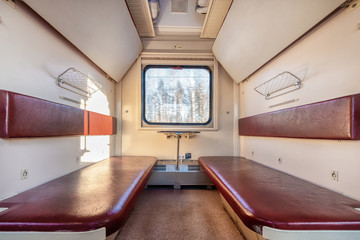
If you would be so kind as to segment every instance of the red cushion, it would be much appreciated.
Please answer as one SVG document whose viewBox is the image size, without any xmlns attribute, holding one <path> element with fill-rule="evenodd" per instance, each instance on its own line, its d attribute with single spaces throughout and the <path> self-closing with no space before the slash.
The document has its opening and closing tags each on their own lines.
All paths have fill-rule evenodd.
<svg viewBox="0 0 360 240">
<path fill-rule="evenodd" d="M 8 96 L 6 91 L 0 90 L 0 137 L 6 137 L 8 136 L 7 129 L 8 122 L 7 121 L 7 108 Z"/>
<path fill-rule="evenodd" d="M 360 201 L 355 200 L 311 183 L 270 168 L 250 160 L 244 158 L 234 157 L 200 157 L 199 163 L 235 212 L 247 227 L 261 234 L 263 225 L 273 228 L 287 230 L 360 230 L 360 212 L 353 208 L 360 208 Z"/>
<path fill-rule="evenodd" d="M 0 109 L 1 114 L 0 123 L 0 137 L 6 137 L 10 138 L 15 137 L 38 137 L 55 136 L 78 135 L 84 135 L 84 114 L 83 110 L 76 108 L 24 95 L 6 91 L 0 90 Z"/>
<path fill-rule="evenodd" d="M 296 138 L 338 139 L 360 140 L 360 94 L 358 94 L 325 101 L 277 111 L 262 114 L 239 119 L 239 135 L 250 136 L 283 137 Z"/>
<path fill-rule="evenodd" d="M 89 130 L 88 135 L 109 135 L 116 134 L 116 118 L 109 116 L 93 112 L 88 112 L 89 116 L 88 115 L 89 121 Z"/>
<path fill-rule="evenodd" d="M 37 98 L 7 91 L 0 89 L 0 138 L 7 138 L 36 137 L 64 136 L 75 135 L 109 135 L 116 134 L 116 118 L 96 113 L 57 103 L 52 102 Z"/>
<path fill-rule="evenodd" d="M 150 175 L 157 158 L 150 157 L 112 157 L 59 178 L 0 202 L 0 208 L 10 208 L 0 213 L 0 231 L 88 231 L 105 227 L 107 236 L 117 231 L 124 224 L 134 205 L 138 197 L 142 191 Z"/>
</svg>

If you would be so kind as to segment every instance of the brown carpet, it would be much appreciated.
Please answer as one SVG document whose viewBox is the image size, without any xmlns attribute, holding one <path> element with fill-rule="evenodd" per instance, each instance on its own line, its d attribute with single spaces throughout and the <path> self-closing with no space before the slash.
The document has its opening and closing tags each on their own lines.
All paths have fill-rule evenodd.
<svg viewBox="0 0 360 240">
<path fill-rule="evenodd" d="M 154 239 L 159 240 L 164 239 L 169 240 L 182 239 L 201 240 L 222 239 L 231 240 L 233 239 L 242 240 L 243 238 L 234 224 L 223 208 L 218 191 L 214 190 L 192 190 L 151 189 L 144 190 L 128 220 L 117 239 L 120 240 Z"/>
</svg>

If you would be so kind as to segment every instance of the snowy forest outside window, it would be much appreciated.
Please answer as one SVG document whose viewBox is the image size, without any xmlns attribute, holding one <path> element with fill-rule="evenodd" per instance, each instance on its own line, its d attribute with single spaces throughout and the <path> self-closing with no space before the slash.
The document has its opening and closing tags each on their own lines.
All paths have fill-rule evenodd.
<svg viewBox="0 0 360 240">
<path fill-rule="evenodd" d="M 209 67 L 199 66 L 154 66 L 150 65 L 144 68 L 143 77 L 143 82 L 142 86 L 143 90 L 142 101 L 143 120 L 149 124 L 191 125 L 206 125 L 211 122 L 212 74 Z"/>
</svg>

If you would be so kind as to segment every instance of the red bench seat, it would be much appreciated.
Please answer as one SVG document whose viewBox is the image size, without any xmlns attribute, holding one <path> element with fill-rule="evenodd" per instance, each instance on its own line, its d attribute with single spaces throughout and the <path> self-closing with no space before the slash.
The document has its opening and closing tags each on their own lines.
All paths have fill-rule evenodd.
<svg viewBox="0 0 360 240">
<path fill-rule="evenodd" d="M 288 230 L 360 230 L 360 211 L 355 209 L 360 207 L 360 201 L 355 200 L 340 194 L 268 167 L 247 159 L 239 157 L 199 157 L 199 163 L 218 189 L 221 194 L 244 224 L 250 229 L 260 234 L 264 226 L 277 229 Z"/>
<path fill-rule="evenodd" d="M 0 232 L 12 231 L 13 232 L 21 231 L 52 232 L 59 231 L 82 232 L 90 231 L 105 227 L 107 236 L 111 235 L 122 227 L 130 213 L 138 197 L 142 191 L 149 177 L 156 162 L 156 158 L 152 157 L 110 157 L 110 158 L 99 162 L 24 192 L 0 202 L 0 208 L 8 208 L 7 210 L 0 212 Z"/>
</svg>

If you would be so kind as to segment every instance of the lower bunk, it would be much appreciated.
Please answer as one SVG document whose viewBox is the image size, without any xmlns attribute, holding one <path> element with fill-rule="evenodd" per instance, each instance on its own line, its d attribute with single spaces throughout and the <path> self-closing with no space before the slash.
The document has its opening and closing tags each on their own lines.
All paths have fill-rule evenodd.
<svg viewBox="0 0 360 240">
<path fill-rule="evenodd" d="M 348 197 L 287 174 L 241 157 L 199 157 L 199 163 L 221 194 L 225 208 L 233 219 L 246 239 L 292 240 L 305 239 L 327 240 L 344 239 L 360 239 L 360 201 Z"/>
<path fill-rule="evenodd" d="M 114 239 L 132 211 L 136 201 L 145 186 L 148 179 L 156 162 L 156 157 L 111 157 L 91 165 L 9 198 L 4 200 L 0 201 L 0 239 L 12 240 L 31 239 L 97 239 Z"/>
</svg>

